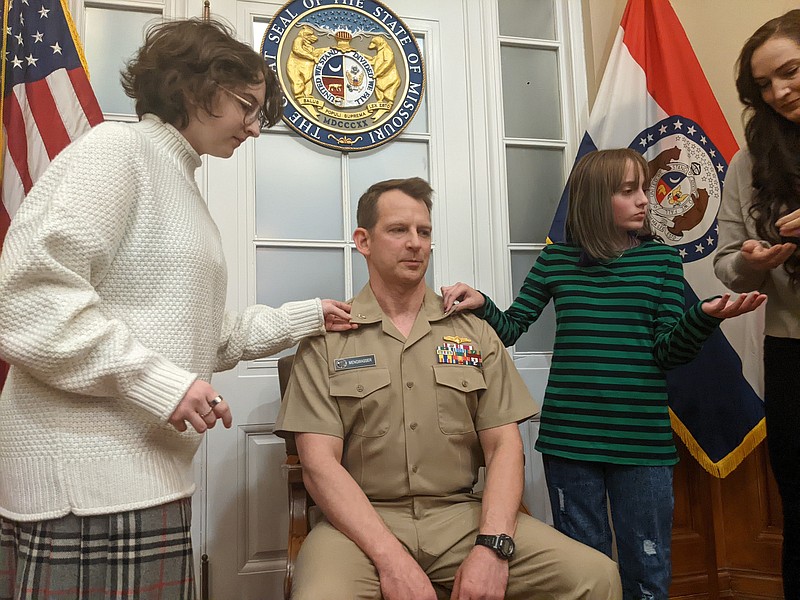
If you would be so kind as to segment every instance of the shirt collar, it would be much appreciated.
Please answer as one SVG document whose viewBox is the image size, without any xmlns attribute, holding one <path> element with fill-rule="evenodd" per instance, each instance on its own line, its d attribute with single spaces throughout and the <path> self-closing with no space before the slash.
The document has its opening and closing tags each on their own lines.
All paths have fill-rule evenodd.
<svg viewBox="0 0 800 600">
<path fill-rule="evenodd" d="M 351 318 L 354 323 L 370 324 L 382 321 L 384 314 L 368 282 L 353 300 L 351 304 Z M 441 297 L 430 288 L 427 285 L 420 314 L 430 322 L 441 320 L 445 318 Z"/>
</svg>

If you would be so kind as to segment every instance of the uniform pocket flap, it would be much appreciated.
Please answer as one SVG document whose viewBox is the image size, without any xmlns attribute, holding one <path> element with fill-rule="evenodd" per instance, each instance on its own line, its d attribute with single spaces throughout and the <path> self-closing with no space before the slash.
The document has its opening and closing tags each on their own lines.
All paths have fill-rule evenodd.
<svg viewBox="0 0 800 600">
<path fill-rule="evenodd" d="M 336 397 L 346 397 L 363 398 L 379 389 L 388 386 L 391 380 L 388 368 L 384 367 L 370 367 L 347 372 L 336 373 L 331 376 L 329 381 L 330 395 Z"/>
<path fill-rule="evenodd" d="M 486 389 L 486 384 L 482 372 L 475 367 L 470 366 L 452 365 L 437 365 L 433 367 L 437 384 L 446 386 L 464 392 L 469 392 Z"/>
</svg>

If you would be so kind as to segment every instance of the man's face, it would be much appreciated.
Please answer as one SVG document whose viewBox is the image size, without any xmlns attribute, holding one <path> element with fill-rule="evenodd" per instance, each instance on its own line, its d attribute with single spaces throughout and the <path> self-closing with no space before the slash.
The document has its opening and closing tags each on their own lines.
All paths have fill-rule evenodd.
<svg viewBox="0 0 800 600">
<path fill-rule="evenodd" d="M 399 190 L 391 190 L 380 195 L 377 205 L 378 219 L 371 231 L 359 228 L 353 233 L 357 248 L 367 259 L 371 279 L 378 276 L 387 285 L 409 284 L 418 285 L 424 278 L 430 258 L 432 225 L 429 211 L 424 203 L 411 197 Z"/>
</svg>

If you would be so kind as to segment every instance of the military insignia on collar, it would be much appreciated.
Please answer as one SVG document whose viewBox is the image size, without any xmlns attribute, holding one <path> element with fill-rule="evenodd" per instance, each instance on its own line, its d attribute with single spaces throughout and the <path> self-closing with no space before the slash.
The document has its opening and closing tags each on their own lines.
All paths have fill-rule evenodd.
<svg viewBox="0 0 800 600">
<path fill-rule="evenodd" d="M 472 340 L 468 338 L 464 338 L 457 336 L 444 336 L 443 339 L 446 342 L 451 342 L 455 344 L 467 344 L 472 342 Z"/>
<path fill-rule="evenodd" d="M 367 355 L 335 359 L 334 366 L 335 371 L 340 371 L 352 369 L 376 366 L 376 359 L 374 354 L 370 355 Z"/>
<path fill-rule="evenodd" d="M 466 345 L 462 343 L 448 343 L 437 347 L 436 351 L 438 364 L 448 364 L 471 365 L 477 367 L 482 367 L 481 351 L 470 345 Z"/>
</svg>

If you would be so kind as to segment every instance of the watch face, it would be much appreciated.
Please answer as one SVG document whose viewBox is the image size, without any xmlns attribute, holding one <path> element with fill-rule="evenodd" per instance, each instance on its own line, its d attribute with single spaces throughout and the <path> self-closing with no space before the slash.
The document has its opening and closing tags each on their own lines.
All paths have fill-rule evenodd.
<svg viewBox="0 0 800 600">
<path fill-rule="evenodd" d="M 509 536 L 504 534 L 499 536 L 498 535 L 497 547 L 498 553 L 505 558 L 511 558 L 513 554 L 515 549 L 515 545 L 513 539 Z"/>
</svg>

